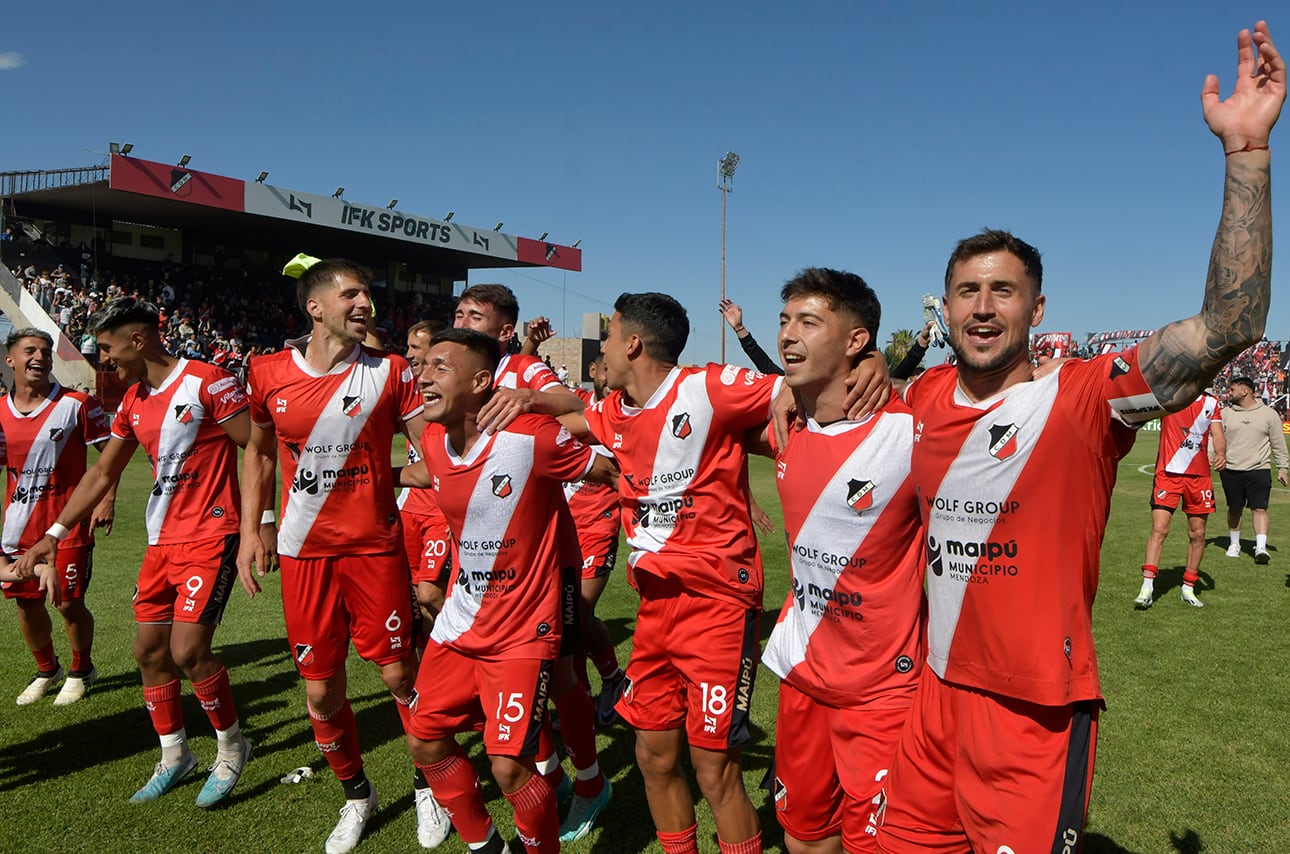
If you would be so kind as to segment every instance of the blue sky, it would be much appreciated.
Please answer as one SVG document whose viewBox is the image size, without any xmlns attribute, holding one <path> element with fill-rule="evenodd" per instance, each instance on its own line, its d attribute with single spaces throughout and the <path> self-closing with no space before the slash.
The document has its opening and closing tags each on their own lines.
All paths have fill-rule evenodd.
<svg viewBox="0 0 1290 854">
<path fill-rule="evenodd" d="M 250 179 L 265 168 L 276 185 L 324 194 L 343 184 L 351 200 L 382 205 L 397 196 L 401 210 L 490 227 L 500 219 L 509 233 L 583 243 L 584 271 L 521 270 L 474 277 L 504 281 L 518 291 L 523 315 L 549 314 L 561 330 L 576 332 L 583 311 L 608 311 L 620 291 L 666 290 L 688 306 L 693 327 L 687 361 L 719 358 L 720 201 L 714 166 L 727 149 L 742 155 L 727 213 L 727 292 L 745 307 L 746 323 L 769 348 L 775 340 L 779 286 L 800 267 L 822 264 L 858 272 L 876 288 L 885 308 L 880 336 L 921 323 L 921 294 L 941 292 L 945 260 L 954 241 L 985 226 L 1009 228 L 1044 252 L 1048 332 L 1156 327 L 1198 310 L 1221 198 L 1223 154 L 1202 120 L 1198 93 L 1206 73 L 1218 73 L 1225 97 L 1235 77 L 1235 33 L 1265 15 L 1282 50 L 1290 52 L 1290 16 L 1278 21 L 1274 3 L 1219 3 L 639 3 L 221 3 L 209 11 L 166 4 L 10 4 L 0 36 L 0 88 L 8 121 L 0 171 L 94 164 L 109 140 L 131 141 L 137 156 L 166 162 L 189 152 L 194 168 Z M 1290 307 L 1274 299 L 1268 336 L 1290 338 Z M 1276 241 L 1284 246 L 1290 210 L 1277 210 Z M 1285 171 L 1277 170 L 1272 196 L 1285 198 Z"/>
</svg>

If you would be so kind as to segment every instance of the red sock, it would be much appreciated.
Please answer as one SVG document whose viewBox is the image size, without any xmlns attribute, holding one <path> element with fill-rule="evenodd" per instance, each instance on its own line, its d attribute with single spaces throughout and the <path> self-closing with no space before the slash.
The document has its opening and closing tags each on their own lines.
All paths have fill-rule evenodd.
<svg viewBox="0 0 1290 854">
<path fill-rule="evenodd" d="M 559 850 L 559 819 L 553 790 L 541 775 L 534 773 L 525 784 L 515 791 L 504 795 L 514 808 L 515 826 L 521 840 L 530 854 L 542 852 L 555 852 Z"/>
<path fill-rule="evenodd" d="M 602 679 L 606 679 L 614 675 L 620 668 L 614 647 L 611 643 L 606 649 L 588 654 Z"/>
<path fill-rule="evenodd" d="M 1186 568 L 1183 575 L 1183 582 L 1185 585 L 1194 586 L 1199 578 L 1199 574 L 1198 569 Z"/>
<path fill-rule="evenodd" d="M 579 687 L 589 694 L 591 690 L 587 668 L 587 657 L 583 654 L 576 654 L 573 659 L 573 669 L 576 680 Z"/>
<path fill-rule="evenodd" d="M 92 667 L 91 650 L 88 646 L 84 650 L 72 649 L 71 666 L 71 673 L 87 673 Z"/>
<path fill-rule="evenodd" d="M 554 790 L 558 785 L 565 775 L 557 754 L 549 716 L 543 721 L 539 734 L 538 748 L 535 756 L 538 761 L 547 760 L 554 760 L 554 765 L 551 770 L 542 774 L 549 784 Z"/>
<path fill-rule="evenodd" d="M 1149 579 L 1153 579 L 1157 576 L 1158 568 L 1156 565 L 1151 565 L 1143 564 L 1142 569 L 1143 577 Z"/>
<path fill-rule="evenodd" d="M 676 832 L 655 831 L 663 850 L 664 854 L 698 854 L 697 837 L 697 823 L 684 831 Z"/>
<path fill-rule="evenodd" d="M 232 696 L 230 681 L 225 667 L 221 667 L 216 673 L 204 680 L 192 683 L 194 692 L 215 729 L 221 731 L 229 729 L 239 721 Z"/>
<path fill-rule="evenodd" d="M 51 673 L 57 670 L 59 665 L 58 659 L 52 642 L 41 649 L 32 651 L 32 653 L 36 661 L 38 671 L 42 673 Z"/>
<path fill-rule="evenodd" d="M 155 730 L 159 736 L 169 735 L 185 728 L 180 700 L 181 686 L 178 678 L 159 686 L 143 686 L 144 700 Z"/>
<path fill-rule="evenodd" d="M 433 791 L 436 800 L 449 816 L 462 839 L 469 844 L 480 844 L 488 840 L 493 827 L 491 819 L 484 805 L 479 779 L 472 764 L 460 747 L 456 747 L 452 756 L 433 765 L 419 766 Z"/>
<path fill-rule="evenodd" d="M 739 843 L 728 843 L 718 838 L 719 849 L 722 854 L 761 854 L 763 849 L 762 844 L 762 836 L 759 831 L 754 837 Z"/>
<path fill-rule="evenodd" d="M 359 744 L 356 719 L 347 699 L 338 709 L 326 716 L 321 716 L 310 707 L 309 712 L 316 742 L 338 780 L 346 780 L 354 777 L 362 771 L 363 765 Z"/>
<path fill-rule="evenodd" d="M 553 699 L 560 716 L 562 737 L 569 757 L 576 769 L 580 770 L 589 768 L 598 761 L 595 739 L 595 708 L 588 694 L 581 687 L 575 686 Z M 587 781 L 576 781 L 574 790 L 583 797 L 593 796 L 599 791 L 601 783 L 599 777 Z M 577 790 L 580 783 L 584 789 L 590 789 L 590 795 Z"/>
</svg>

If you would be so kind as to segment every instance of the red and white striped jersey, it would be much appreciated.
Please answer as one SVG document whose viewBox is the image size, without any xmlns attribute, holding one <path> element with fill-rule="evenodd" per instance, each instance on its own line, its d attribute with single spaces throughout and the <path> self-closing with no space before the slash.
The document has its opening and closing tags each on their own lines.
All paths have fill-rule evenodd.
<svg viewBox="0 0 1290 854">
<path fill-rule="evenodd" d="M 674 368 L 648 401 L 638 408 L 627 405 L 618 390 L 585 411 L 588 428 L 618 460 L 622 474 L 619 483 L 622 517 L 630 549 L 628 577 L 636 589 L 653 587 L 652 578 L 668 587 L 760 609 L 762 602 L 763 578 L 761 557 L 751 521 L 745 441 L 747 430 L 767 424 L 772 402 L 782 379 L 732 365 L 710 364 L 704 367 Z"/>
<path fill-rule="evenodd" d="M 282 476 L 282 508 L 277 551 L 290 557 L 309 558 L 341 554 L 380 554 L 402 549 L 390 459 L 393 434 L 402 431 L 405 421 L 419 414 L 424 407 L 409 365 L 402 357 L 359 346 L 327 373 L 320 373 L 305 361 L 301 344 L 253 360 L 248 375 L 252 417 L 256 424 L 276 430 Z"/>
<path fill-rule="evenodd" d="M 87 446 L 107 439 L 110 431 L 102 406 L 95 398 L 78 391 L 65 389 L 55 383 L 46 399 L 30 413 L 20 413 L 9 395 L 0 404 L 0 424 L 6 443 L 7 484 L 2 544 L 4 552 L 11 555 L 19 553 L 34 544 L 56 520 L 87 468 Z M 82 520 L 62 542 L 63 546 L 76 547 L 88 545 L 93 539 L 88 520 Z"/>
<path fill-rule="evenodd" d="M 526 388 L 538 391 L 542 391 L 563 386 L 552 370 L 539 358 L 524 354 L 506 354 L 501 359 L 495 372 L 494 388 Z"/>
<path fill-rule="evenodd" d="M 1211 427 L 1215 421 L 1221 425 L 1220 402 L 1212 396 L 1202 393 L 1200 397 L 1183 410 L 1166 415 L 1161 420 L 1161 431 L 1156 466 L 1156 470 L 1176 474 L 1209 475 L 1208 445 Z"/>
<path fill-rule="evenodd" d="M 892 401 L 883 412 L 859 422 L 843 421 L 824 426 L 809 420 L 806 429 L 792 432 L 786 448 L 776 456 L 776 483 L 780 494 L 789 549 L 791 589 L 763 655 L 764 664 L 786 682 L 825 705 L 845 708 L 887 691 L 913 690 L 926 655 L 922 525 L 910 470 L 913 429 L 912 414 L 902 402 Z"/>
<path fill-rule="evenodd" d="M 418 488 L 404 488 L 400 494 L 396 503 L 400 512 L 419 516 L 442 516 L 436 500 L 433 490 Z M 421 457 L 415 443 L 409 442 L 407 448 L 407 465 L 412 465 L 420 461 Z"/>
<path fill-rule="evenodd" d="M 1101 697 L 1090 615 L 1097 588 L 1100 552 L 1119 460 L 1130 450 L 1136 433 L 1131 426 L 1158 416 L 1163 410 L 1140 373 L 1137 348 L 1084 361 L 1074 359 L 1043 379 L 1016 384 L 991 399 L 972 403 L 959 389 L 954 367 L 936 366 L 910 385 L 906 394 L 915 418 L 912 470 L 927 533 L 927 585 L 929 604 L 929 665 L 944 680 L 1048 706 Z"/>
<path fill-rule="evenodd" d="M 617 490 L 607 484 L 579 481 L 564 484 L 564 494 L 575 523 L 579 530 L 598 524 L 603 520 L 620 518 L 620 504 Z M 594 392 L 581 388 L 575 388 L 571 391 L 588 405 L 595 403 Z M 596 446 L 596 450 L 612 457 L 604 446 Z"/>
<path fill-rule="evenodd" d="M 182 359 L 156 390 L 139 381 L 127 389 L 112 423 L 112 436 L 142 445 L 153 466 L 154 482 L 146 507 L 146 523 L 150 545 L 173 545 L 224 536 L 238 532 L 240 497 L 237 473 L 237 446 L 220 425 L 247 408 L 246 392 L 238 379 L 226 370 L 203 362 Z"/>
<path fill-rule="evenodd" d="M 434 640 L 476 657 L 555 657 L 561 635 L 560 570 L 580 564 L 576 533 L 561 493 L 561 482 L 582 479 L 591 468 L 592 449 L 577 442 L 555 419 L 523 414 L 502 431 L 480 437 L 463 457 L 454 453 L 441 424 L 427 424 L 421 443 L 432 485 L 455 539 L 455 577 L 431 634 Z"/>
</svg>

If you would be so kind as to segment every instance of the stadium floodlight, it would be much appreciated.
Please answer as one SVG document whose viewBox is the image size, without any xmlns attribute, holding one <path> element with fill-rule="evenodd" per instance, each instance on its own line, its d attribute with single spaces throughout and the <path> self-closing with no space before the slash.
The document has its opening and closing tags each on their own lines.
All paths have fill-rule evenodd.
<svg viewBox="0 0 1290 854">
<path fill-rule="evenodd" d="M 128 142 L 122 145 L 120 152 L 123 156 L 128 156 L 132 150 L 133 144 Z"/>
<path fill-rule="evenodd" d="M 191 156 L 187 154 L 183 154 L 178 162 L 177 166 L 180 168 L 184 168 L 188 165 L 191 160 Z"/>
<path fill-rule="evenodd" d="M 455 211 L 449 210 L 442 220 L 445 222 L 450 222 L 455 214 Z"/>
<path fill-rule="evenodd" d="M 729 150 L 719 162 L 718 167 L 719 176 L 724 179 L 732 179 L 740 160 L 740 156 Z"/>
<path fill-rule="evenodd" d="M 267 171 L 261 171 L 258 176 L 255 180 L 256 183 L 260 183 L 262 184 L 266 181 L 269 174 Z"/>
<path fill-rule="evenodd" d="M 333 198 L 341 198 L 345 190 L 344 186 L 338 186 L 333 194 Z"/>
<path fill-rule="evenodd" d="M 120 144 L 114 141 L 109 143 L 109 149 L 111 154 L 120 154 L 121 150 Z"/>
<path fill-rule="evenodd" d="M 572 248 L 577 248 L 580 246 L 581 240 L 582 239 L 578 239 L 572 244 Z"/>
<path fill-rule="evenodd" d="M 538 239 L 540 241 L 545 241 L 548 236 L 549 232 L 543 232 Z"/>
<path fill-rule="evenodd" d="M 493 230 L 496 232 L 500 232 L 502 228 L 504 223 L 500 220 L 495 226 Z"/>
<path fill-rule="evenodd" d="M 398 202 L 398 198 L 393 198 L 386 207 L 389 209 L 394 209 Z"/>
</svg>

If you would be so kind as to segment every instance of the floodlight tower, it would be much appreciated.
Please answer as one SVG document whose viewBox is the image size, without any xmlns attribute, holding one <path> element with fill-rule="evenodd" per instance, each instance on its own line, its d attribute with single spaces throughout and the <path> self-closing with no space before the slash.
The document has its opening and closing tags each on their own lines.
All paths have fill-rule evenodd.
<svg viewBox="0 0 1290 854">
<path fill-rule="evenodd" d="M 721 298 L 724 302 L 726 296 L 725 282 L 726 276 L 726 220 L 727 198 L 733 187 L 733 177 L 740 160 L 739 155 L 729 150 L 718 163 L 718 174 L 719 180 L 718 187 L 722 195 L 721 267 Z M 726 361 L 726 324 L 722 315 L 721 328 L 721 358 L 723 365 Z"/>
</svg>

